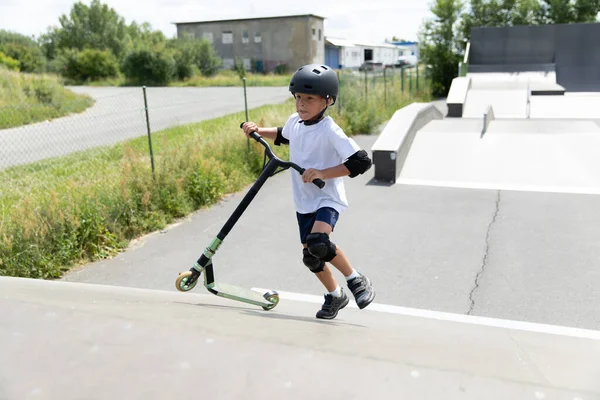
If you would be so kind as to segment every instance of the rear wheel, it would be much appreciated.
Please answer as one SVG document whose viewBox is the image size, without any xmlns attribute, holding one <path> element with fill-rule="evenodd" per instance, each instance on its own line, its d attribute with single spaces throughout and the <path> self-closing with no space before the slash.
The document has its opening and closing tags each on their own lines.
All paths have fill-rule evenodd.
<svg viewBox="0 0 600 400">
<path fill-rule="evenodd" d="M 268 311 L 269 310 L 273 309 L 279 302 L 279 296 L 277 292 L 275 291 L 270 291 L 266 293 L 263 296 L 268 302 L 273 303 L 267 306 L 262 306 L 263 309 Z"/>
</svg>

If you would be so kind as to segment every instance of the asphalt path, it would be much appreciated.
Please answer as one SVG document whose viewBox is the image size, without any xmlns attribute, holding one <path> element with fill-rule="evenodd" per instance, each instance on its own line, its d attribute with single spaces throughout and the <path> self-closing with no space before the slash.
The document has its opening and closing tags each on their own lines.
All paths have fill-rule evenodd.
<svg viewBox="0 0 600 400">
<path fill-rule="evenodd" d="M 112 87 L 68 87 L 76 93 L 87 94 L 94 98 L 97 103 L 83 112 L 65 117 L 10 129 L 0 130 L 0 168 L 18 165 L 67 154 L 99 146 L 108 145 L 148 134 L 143 91 L 141 87 L 116 88 Z M 197 88 L 151 87 L 146 90 L 151 133 L 167 128 L 210 119 L 245 110 L 244 91 L 242 87 L 219 87 Z M 286 87 L 248 87 L 247 92 L 248 109 L 252 109 L 263 105 L 283 102 L 291 96 Z"/>
<path fill-rule="evenodd" d="M 600 210 L 597 195 L 572 194 L 380 184 L 374 181 L 372 169 L 362 176 L 345 180 L 350 207 L 342 216 L 331 238 L 347 254 L 353 266 L 371 278 L 377 292 L 376 303 L 430 310 L 589 329 L 600 329 L 597 306 L 600 302 L 600 270 L 597 263 L 600 258 Z M 321 296 L 324 288 L 302 263 L 302 255 L 291 195 L 290 170 L 270 178 L 225 240 L 214 258 L 216 280 L 251 288 L 256 287 Z M 166 229 L 133 241 L 129 249 L 112 259 L 93 263 L 71 271 L 63 279 L 69 281 L 153 289 L 174 290 L 178 272 L 188 270 L 228 219 L 246 191 L 229 196 L 215 206 L 201 210 Z M 377 136 L 360 136 L 355 139 L 364 149 L 369 149 Z M 193 291 L 206 292 L 200 284 Z"/>
</svg>

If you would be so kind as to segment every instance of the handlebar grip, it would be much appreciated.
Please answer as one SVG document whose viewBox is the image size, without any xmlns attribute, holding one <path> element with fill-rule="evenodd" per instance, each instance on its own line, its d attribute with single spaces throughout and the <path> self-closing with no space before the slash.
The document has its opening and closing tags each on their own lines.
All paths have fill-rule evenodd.
<svg viewBox="0 0 600 400">
<path fill-rule="evenodd" d="M 325 182 L 322 180 L 317 178 L 311 182 L 313 183 L 321 189 L 325 186 Z"/>
<path fill-rule="evenodd" d="M 251 132 L 249 136 L 255 140 L 258 141 L 261 137 L 258 133 L 254 131 L 255 132 Z M 243 129 L 243 126 L 245 122 L 243 122 L 240 124 L 240 128 Z"/>
</svg>

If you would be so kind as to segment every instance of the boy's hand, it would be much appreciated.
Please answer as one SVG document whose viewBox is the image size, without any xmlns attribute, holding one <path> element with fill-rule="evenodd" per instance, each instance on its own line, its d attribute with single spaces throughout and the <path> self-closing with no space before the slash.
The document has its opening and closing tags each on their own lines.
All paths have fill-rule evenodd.
<svg viewBox="0 0 600 400">
<path fill-rule="evenodd" d="M 306 169 L 302 176 L 303 182 L 307 183 L 311 183 L 315 179 L 319 179 L 323 180 L 325 179 L 323 171 L 315 169 L 309 168 L 310 169 Z"/>
<path fill-rule="evenodd" d="M 257 132 L 258 134 L 259 127 L 253 122 L 247 122 L 245 123 L 244 123 L 242 128 L 246 136 L 249 137 L 250 133 L 253 132 Z"/>
</svg>

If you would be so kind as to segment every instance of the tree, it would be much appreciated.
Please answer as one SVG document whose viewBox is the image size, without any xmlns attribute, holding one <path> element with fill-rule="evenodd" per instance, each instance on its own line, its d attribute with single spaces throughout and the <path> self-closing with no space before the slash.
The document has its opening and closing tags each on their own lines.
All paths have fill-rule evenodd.
<svg viewBox="0 0 600 400">
<path fill-rule="evenodd" d="M 435 96 L 446 96 L 448 92 L 453 79 L 457 74 L 457 70 L 460 59 L 459 54 L 460 50 L 456 44 L 457 30 L 457 23 L 461 14 L 463 4 L 461 0 L 436 0 L 430 9 L 435 16 L 435 19 L 426 21 L 419 35 L 421 58 L 425 64 L 431 67 L 432 80 L 433 84 L 431 93 Z"/>
<path fill-rule="evenodd" d="M 42 36 L 41 41 L 49 59 L 55 58 L 60 49 L 73 49 L 82 50 L 86 49 L 109 50 L 120 60 L 124 55 L 124 44 L 127 31 L 127 27 L 123 18 L 119 16 L 115 10 L 97 0 L 92 0 L 89 7 L 82 2 L 78 2 L 74 4 L 68 16 L 64 14 L 59 17 L 60 28 L 54 27 L 46 34 Z"/>
<path fill-rule="evenodd" d="M 535 25 L 540 24 L 543 20 L 543 8 L 538 0 L 519 0 L 516 4 L 514 9 L 511 14 L 512 25 Z"/>
<path fill-rule="evenodd" d="M 600 0 L 543 0 L 541 7 L 543 11 L 544 23 L 553 24 L 595 22 L 600 11 Z"/>
</svg>

